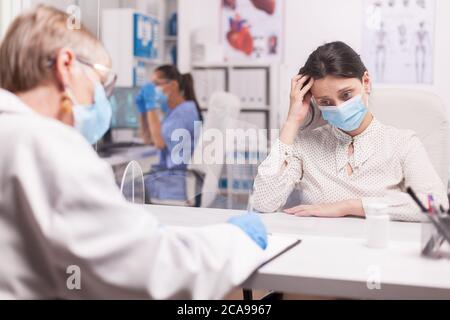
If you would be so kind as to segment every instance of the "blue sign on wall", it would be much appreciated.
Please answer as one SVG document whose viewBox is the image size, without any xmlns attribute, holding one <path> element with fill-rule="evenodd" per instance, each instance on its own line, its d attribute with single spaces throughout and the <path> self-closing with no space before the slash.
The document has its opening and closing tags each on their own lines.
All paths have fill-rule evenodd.
<svg viewBox="0 0 450 320">
<path fill-rule="evenodd" d="M 134 56 L 142 58 L 152 58 L 152 52 L 154 36 L 152 21 L 150 17 L 140 14 L 134 14 Z"/>
</svg>

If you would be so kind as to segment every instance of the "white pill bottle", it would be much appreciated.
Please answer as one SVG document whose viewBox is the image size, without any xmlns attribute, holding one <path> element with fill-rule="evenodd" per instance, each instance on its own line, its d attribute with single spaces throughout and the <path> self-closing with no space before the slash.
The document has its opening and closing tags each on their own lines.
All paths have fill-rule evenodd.
<svg viewBox="0 0 450 320">
<path fill-rule="evenodd" d="M 369 203 L 365 208 L 366 218 L 365 235 L 366 233 L 366 244 L 369 248 L 380 249 L 387 248 L 390 236 L 390 217 L 388 213 L 389 206 L 385 203 L 381 202 Z"/>
</svg>

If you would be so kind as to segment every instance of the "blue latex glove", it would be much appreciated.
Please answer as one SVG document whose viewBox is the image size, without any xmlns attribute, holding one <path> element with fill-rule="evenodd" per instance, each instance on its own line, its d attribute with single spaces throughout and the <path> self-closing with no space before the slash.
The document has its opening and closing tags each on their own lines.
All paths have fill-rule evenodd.
<svg viewBox="0 0 450 320">
<path fill-rule="evenodd" d="M 266 228 L 258 214 L 254 213 L 250 213 L 240 216 L 231 218 L 228 223 L 235 225 L 241 229 L 264 250 L 268 247 L 268 241 L 267 232 Z"/>
<path fill-rule="evenodd" d="M 142 114 L 147 112 L 145 104 L 145 102 L 142 95 L 140 94 L 136 97 L 135 101 L 138 111 L 138 112 Z"/>
<path fill-rule="evenodd" d="M 141 113 L 145 113 L 149 111 L 151 111 L 158 108 L 157 102 L 156 99 L 156 86 L 152 83 L 148 83 L 142 87 L 138 95 L 135 100 L 137 108 L 140 114 Z"/>
</svg>

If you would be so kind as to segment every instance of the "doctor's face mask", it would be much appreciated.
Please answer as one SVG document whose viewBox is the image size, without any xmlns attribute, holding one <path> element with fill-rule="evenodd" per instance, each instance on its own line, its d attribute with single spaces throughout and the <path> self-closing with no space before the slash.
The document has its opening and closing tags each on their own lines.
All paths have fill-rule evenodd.
<svg viewBox="0 0 450 320">
<path fill-rule="evenodd" d="M 68 86 L 65 91 L 74 104 L 72 108 L 74 119 L 74 126 L 86 139 L 90 144 L 94 144 L 99 141 L 108 130 L 110 128 L 112 116 L 112 108 L 107 96 L 106 91 L 103 85 L 91 75 L 85 71 L 86 76 L 93 85 L 93 91 L 94 95 L 91 104 L 80 104 L 75 96 Z"/>
</svg>

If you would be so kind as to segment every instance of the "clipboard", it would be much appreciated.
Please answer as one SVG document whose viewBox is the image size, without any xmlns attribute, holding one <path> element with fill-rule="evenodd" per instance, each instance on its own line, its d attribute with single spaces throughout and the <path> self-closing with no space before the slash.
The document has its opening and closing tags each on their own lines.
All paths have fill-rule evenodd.
<svg viewBox="0 0 450 320">
<path fill-rule="evenodd" d="M 257 271 L 266 265 L 275 260 L 292 249 L 298 245 L 302 243 L 302 241 L 301 239 L 297 239 L 291 244 L 286 247 L 278 253 L 273 256 L 267 260 L 258 267 L 255 272 Z"/>
<path fill-rule="evenodd" d="M 284 254 L 297 246 L 302 243 L 302 240 L 291 236 L 285 236 L 281 234 L 272 235 L 272 233 L 269 237 L 269 245 L 267 249 L 267 258 L 256 270 L 256 271 L 278 258 Z M 275 240 L 277 243 L 275 248 L 271 248 L 271 245 Z"/>
</svg>

